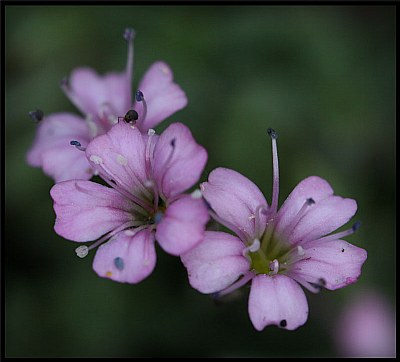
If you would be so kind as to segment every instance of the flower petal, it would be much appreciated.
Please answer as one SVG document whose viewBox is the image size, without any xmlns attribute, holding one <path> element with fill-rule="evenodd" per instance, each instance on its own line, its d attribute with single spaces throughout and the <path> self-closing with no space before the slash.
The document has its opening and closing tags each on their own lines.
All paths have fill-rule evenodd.
<svg viewBox="0 0 400 362">
<path fill-rule="evenodd" d="M 198 246 L 181 256 L 181 260 L 187 269 L 190 285 L 196 289 L 203 293 L 214 293 L 222 290 L 234 283 L 240 276 L 249 270 L 250 264 L 247 258 L 243 256 L 244 245 L 240 239 L 230 234 L 222 232 L 206 231 L 204 235 L 204 239 Z"/>
<path fill-rule="evenodd" d="M 143 76 L 138 88 L 144 95 L 147 106 L 147 114 L 143 124 L 139 124 L 140 129 L 145 133 L 150 128 L 154 127 L 162 121 L 174 113 L 183 108 L 187 105 L 187 98 L 185 93 L 180 87 L 180 86 L 173 82 L 173 74 L 171 68 L 165 62 L 159 61 L 152 64 Z M 142 106 L 140 102 L 135 102 L 134 108 L 141 112 Z"/>
<path fill-rule="evenodd" d="M 303 245 L 308 241 L 313 240 L 330 233 L 343 225 L 349 221 L 355 213 L 357 209 L 357 204 L 355 200 L 338 196 L 330 196 L 310 206 L 309 210 L 294 228 L 290 237 L 290 242 Z"/>
<path fill-rule="evenodd" d="M 74 69 L 69 80 L 69 88 L 67 95 L 77 108 L 84 114 L 91 114 L 97 117 L 103 105 L 109 105 L 114 111 L 116 116 L 123 116 L 130 109 L 131 103 L 131 86 L 129 77 L 125 72 L 121 73 L 109 73 L 102 76 L 98 75 L 93 69 L 86 67 L 82 67 Z"/>
<path fill-rule="evenodd" d="M 278 274 L 279 275 L 269 276 L 264 274 L 260 274 L 253 278 L 250 292 L 248 309 L 250 318 L 255 328 L 259 331 L 263 330 L 267 325 L 277 325 L 292 331 L 305 323 L 308 317 L 308 305 L 305 294 L 299 285 L 293 280 L 286 276 Z"/>
<path fill-rule="evenodd" d="M 300 278 L 315 285 L 323 286 L 328 289 L 333 290 L 344 287 L 357 281 L 361 273 L 361 268 L 367 257 L 367 252 L 363 249 L 355 246 L 343 240 L 325 241 L 315 240 L 303 245 L 305 258 L 295 263 L 287 274 L 294 279 Z"/>
<path fill-rule="evenodd" d="M 333 190 L 326 180 L 316 176 L 310 176 L 299 183 L 293 190 L 287 198 L 277 214 L 277 222 L 275 228 L 275 233 L 283 233 L 285 230 L 292 222 L 307 200 L 308 199 L 312 198 L 316 203 L 332 195 L 333 195 Z"/>
<path fill-rule="evenodd" d="M 114 190 L 90 181 L 71 180 L 62 182 L 55 185 L 51 188 L 50 193 L 54 201 L 54 208 L 57 217 L 55 223 L 54 229 L 58 234 L 67 239 L 80 242 L 95 240 L 106 233 L 111 231 L 128 221 L 133 220 L 132 207 L 132 203 L 126 198 Z"/>
<path fill-rule="evenodd" d="M 85 153 L 78 150 L 70 144 L 70 141 L 75 140 L 85 146 L 90 142 L 89 128 L 82 118 L 68 113 L 55 113 L 44 118 L 38 125 L 36 136 L 32 146 L 27 154 L 27 161 L 31 166 L 38 167 L 42 167 L 45 174 L 51 177 L 57 182 L 72 179 L 89 179 L 93 176 L 93 171 L 85 156 Z"/>
<path fill-rule="evenodd" d="M 126 230 L 119 233 L 106 243 L 101 245 L 97 251 L 93 263 L 93 268 L 100 277 L 108 278 L 118 282 L 135 284 L 141 281 L 150 275 L 154 269 L 156 264 L 156 254 L 154 242 L 154 233 L 149 228 L 136 233 L 132 230 Z"/>
<path fill-rule="evenodd" d="M 196 199 L 187 194 L 168 206 L 161 222 L 157 225 L 156 238 L 162 248 L 167 252 L 173 255 L 180 255 L 188 251 L 203 240 L 205 227 L 209 219 L 208 210 L 203 200 L 198 198 Z"/>
<path fill-rule="evenodd" d="M 138 129 L 122 121 L 112 127 L 108 133 L 97 137 L 87 146 L 86 155 L 93 167 L 98 171 L 100 176 L 106 180 L 113 180 L 118 187 L 122 188 L 125 192 L 136 196 L 143 200 L 150 200 L 152 195 L 145 185 L 148 178 L 146 164 L 146 141 L 148 136 L 142 135 Z"/>
<path fill-rule="evenodd" d="M 268 205 L 260 189 L 250 180 L 236 171 L 229 169 L 220 167 L 213 170 L 210 174 L 207 182 L 201 183 L 201 189 L 204 197 L 218 216 L 250 235 L 250 239 L 259 238 L 255 229 L 255 215 L 257 207 L 262 206 L 266 209 Z M 259 219 L 261 228 L 260 232 L 262 233 L 265 227 L 267 218 L 263 212 L 259 212 Z"/>
<path fill-rule="evenodd" d="M 180 123 L 173 123 L 160 135 L 154 150 L 154 177 L 158 187 L 167 199 L 180 194 L 195 184 L 199 179 L 207 161 L 207 151 L 200 145 L 196 143 L 188 127 Z"/>
</svg>

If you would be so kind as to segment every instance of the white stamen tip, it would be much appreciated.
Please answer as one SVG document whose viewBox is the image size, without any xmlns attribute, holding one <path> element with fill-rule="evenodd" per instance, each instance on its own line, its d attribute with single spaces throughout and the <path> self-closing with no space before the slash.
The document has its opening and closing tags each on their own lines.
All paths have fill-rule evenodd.
<svg viewBox="0 0 400 362">
<path fill-rule="evenodd" d="M 149 129 L 148 132 L 148 136 L 153 136 L 155 134 L 155 130 L 153 129 Z"/>
<path fill-rule="evenodd" d="M 191 194 L 191 197 L 194 199 L 198 199 L 202 198 L 202 192 L 198 189 L 194 190 Z"/>
<path fill-rule="evenodd" d="M 253 214 L 251 214 L 248 218 L 248 220 L 252 220 L 255 219 L 255 215 Z"/>
<path fill-rule="evenodd" d="M 303 248 L 301 247 L 303 246 L 298 245 L 297 247 L 297 251 L 300 256 L 306 255 L 305 254 L 305 252 Z"/>
<path fill-rule="evenodd" d="M 128 164 L 128 161 L 123 155 L 119 154 L 117 156 L 117 161 L 120 165 L 125 166 Z"/>
<path fill-rule="evenodd" d="M 79 247 L 75 249 L 75 251 L 78 257 L 83 258 L 87 256 L 89 251 L 89 248 L 85 245 L 81 246 L 79 246 Z"/>
<path fill-rule="evenodd" d="M 102 163 L 103 162 L 102 158 L 96 155 L 91 155 L 90 157 L 90 161 L 91 161 L 96 164 L 97 164 L 97 165 Z"/>
<path fill-rule="evenodd" d="M 260 248 L 261 244 L 259 239 L 254 239 L 252 243 L 253 244 L 251 244 L 243 250 L 242 254 L 244 255 L 242 256 L 247 256 L 248 253 L 251 252 L 253 253 L 258 251 Z"/>
<path fill-rule="evenodd" d="M 274 275 L 278 273 L 279 269 L 279 261 L 276 259 L 274 259 L 271 263 L 270 261 L 269 268 L 271 272 L 271 275 Z"/>
<path fill-rule="evenodd" d="M 126 230 L 125 231 L 125 235 L 127 236 L 131 236 L 135 235 L 136 232 L 134 230 L 128 229 Z"/>
<path fill-rule="evenodd" d="M 205 189 L 205 188 L 204 184 L 200 184 L 200 189 L 203 193 Z"/>
<path fill-rule="evenodd" d="M 146 180 L 144 183 L 144 184 L 147 188 L 148 186 L 149 188 L 154 186 L 154 182 L 151 180 Z"/>
</svg>

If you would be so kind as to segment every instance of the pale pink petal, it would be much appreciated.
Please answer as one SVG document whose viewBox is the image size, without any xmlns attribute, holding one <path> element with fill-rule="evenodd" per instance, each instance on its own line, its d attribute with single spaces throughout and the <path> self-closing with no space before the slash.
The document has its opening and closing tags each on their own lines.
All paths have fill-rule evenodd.
<svg viewBox="0 0 400 362">
<path fill-rule="evenodd" d="M 334 290 L 356 282 L 361 274 L 361 268 L 367 257 L 367 252 L 363 249 L 355 246 L 343 240 L 326 241 L 322 240 L 313 240 L 302 246 L 305 252 L 304 259 L 295 263 L 287 274 L 294 279 L 300 278 L 310 283 L 321 286 L 331 290 Z"/>
<path fill-rule="evenodd" d="M 261 227 L 259 231 L 261 234 L 265 227 L 267 219 L 265 213 L 258 207 L 262 207 L 265 211 L 268 207 L 267 203 L 259 188 L 250 180 L 236 171 L 229 169 L 220 167 L 213 170 L 208 177 L 208 182 L 201 183 L 201 189 L 204 197 L 220 218 L 227 221 L 248 234 L 251 240 L 260 236 L 255 229 L 255 224 L 256 212 Z"/>
<path fill-rule="evenodd" d="M 148 135 L 143 135 L 136 127 L 132 128 L 130 125 L 122 121 L 111 128 L 109 132 L 103 135 L 96 137 L 88 146 L 86 150 L 86 155 L 91 164 L 98 172 L 100 176 L 106 180 L 111 180 L 128 193 L 135 195 L 141 199 L 149 200 L 153 197 L 145 185 L 149 179 L 146 168 L 146 144 Z"/>
<path fill-rule="evenodd" d="M 127 199 L 111 188 L 89 181 L 70 180 L 62 182 L 55 185 L 51 188 L 50 193 L 54 201 L 54 209 L 57 217 L 55 223 L 54 228 L 57 233 L 67 239 L 80 242 L 90 241 L 94 240 L 118 227 L 134 218 L 132 213 L 133 207 L 132 203 Z"/>
<path fill-rule="evenodd" d="M 157 184 L 158 188 L 167 199 L 180 194 L 195 184 L 199 179 L 207 161 L 207 151 L 195 141 L 188 127 L 180 123 L 173 123 L 160 135 L 154 150 L 154 177 Z"/>
<path fill-rule="evenodd" d="M 271 276 L 263 274 L 258 274 L 252 281 L 249 299 L 248 309 L 250 318 L 255 328 L 259 331 L 263 330 L 267 325 L 276 325 L 289 330 L 293 330 L 303 325 L 306 321 L 308 317 L 308 305 L 305 294 L 299 285 L 293 280 L 283 275 L 277 275 Z"/>
<path fill-rule="evenodd" d="M 332 196 L 317 202 L 309 207 L 309 210 L 294 228 L 289 238 L 289 242 L 303 245 L 308 241 L 313 240 L 330 233 L 348 222 L 354 215 L 357 209 L 357 204 L 355 200 L 341 197 L 339 196 Z"/>
<path fill-rule="evenodd" d="M 83 114 L 91 114 L 97 116 L 103 105 L 107 105 L 115 112 L 114 116 L 124 116 L 126 112 L 130 109 L 131 103 L 131 81 L 126 73 L 109 73 L 102 76 L 98 75 L 93 69 L 86 67 L 82 67 L 74 70 L 71 75 L 69 81 L 69 88 L 67 95 L 76 106 L 80 109 Z"/>
<path fill-rule="evenodd" d="M 181 260 L 187 269 L 190 286 L 205 294 L 218 292 L 229 286 L 249 270 L 250 266 L 249 260 L 243 256 L 244 245 L 240 239 L 230 234 L 222 232 L 206 231 L 202 242 L 187 253 L 181 256 Z"/>
<path fill-rule="evenodd" d="M 190 195 L 186 195 L 171 203 L 167 208 L 161 220 L 157 226 L 156 238 L 161 247 L 167 252 L 173 255 L 180 255 L 190 250 L 203 240 L 205 227 L 209 219 L 208 210 L 204 202 L 201 198 L 194 198 Z"/>
<path fill-rule="evenodd" d="M 44 172 L 58 182 L 70 179 L 89 179 L 93 176 L 93 171 L 87 160 L 84 152 L 80 151 L 69 143 L 74 140 L 80 142 L 84 147 L 90 142 L 89 128 L 83 119 L 72 114 L 66 113 L 56 113 L 45 117 L 38 125 L 36 136 L 32 146 L 27 154 L 27 161 L 29 165 L 36 167 L 42 167 Z"/>
<path fill-rule="evenodd" d="M 293 190 L 287 198 L 278 212 L 275 230 L 276 233 L 283 233 L 288 226 L 292 223 L 298 213 L 302 208 L 306 201 L 311 198 L 316 203 L 332 195 L 333 195 L 333 190 L 326 180 L 316 176 L 310 176 L 299 183 Z"/>
<path fill-rule="evenodd" d="M 147 229 L 135 233 L 134 230 L 126 230 L 119 233 L 106 243 L 101 245 L 97 251 L 93 263 L 93 268 L 100 277 L 108 278 L 118 282 L 135 284 L 141 281 L 150 275 L 154 269 L 156 264 L 156 254 L 154 242 L 154 232 Z"/>
<path fill-rule="evenodd" d="M 165 62 L 160 61 L 153 63 L 144 75 L 138 87 L 139 90 L 143 93 L 147 106 L 147 114 L 143 123 L 139 125 L 142 131 L 146 132 L 149 128 L 153 128 L 162 121 L 174 113 L 183 108 L 187 105 L 187 98 L 185 93 L 180 87 L 180 86 L 173 82 L 173 74 L 171 69 Z M 141 102 L 135 102 L 134 107 L 140 114 L 142 110 L 142 106 Z"/>
</svg>

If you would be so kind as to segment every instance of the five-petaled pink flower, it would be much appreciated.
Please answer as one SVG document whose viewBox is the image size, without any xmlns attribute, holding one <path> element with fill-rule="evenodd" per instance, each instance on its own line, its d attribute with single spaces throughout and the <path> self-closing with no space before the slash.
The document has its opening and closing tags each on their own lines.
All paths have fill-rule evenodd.
<svg viewBox="0 0 400 362">
<path fill-rule="evenodd" d="M 123 35 L 128 42 L 128 57 L 125 71 L 118 73 L 112 72 L 100 77 L 93 69 L 86 67 L 81 67 L 74 70 L 68 80 L 62 80 L 62 88 L 69 99 L 83 114 L 84 118 L 77 115 L 65 112 L 51 114 L 43 118 L 43 112 L 39 111 L 30 112 L 31 117 L 40 122 L 37 131 L 33 144 L 27 155 L 27 162 L 32 166 L 42 168 L 45 173 L 57 182 L 72 179 L 89 179 L 93 176 L 94 172 L 83 153 L 78 151 L 69 144 L 72 139 L 75 145 L 84 148 L 94 137 L 104 134 L 118 121 L 118 117 L 123 117 L 130 109 L 134 108 L 136 127 L 145 133 L 175 112 L 186 106 L 187 100 L 185 93 L 173 80 L 173 75 L 169 66 L 164 61 L 157 61 L 150 66 L 139 83 L 139 91 L 132 105 L 133 43 L 134 31 L 128 28 Z"/>
<path fill-rule="evenodd" d="M 313 292 L 317 292 L 323 287 L 332 290 L 338 289 L 355 282 L 361 273 L 361 267 L 368 255 L 365 250 L 352 245 L 341 239 L 357 230 L 358 223 L 348 230 L 333 234 L 329 234 L 350 220 L 358 207 L 354 200 L 333 195 L 333 191 L 328 182 L 319 177 L 313 176 L 306 178 L 297 185 L 278 211 L 279 180 L 278 175 L 277 134 L 269 128 L 269 133 L 272 139 L 274 177 L 272 199 L 270 207 L 257 186 L 248 179 L 237 172 L 226 168 L 217 168 L 210 173 L 208 181 L 201 184 L 202 195 L 209 204 L 211 217 L 234 232 L 236 236 L 225 232 L 207 231 L 203 242 L 181 257 L 188 271 L 189 281 L 194 288 L 203 293 L 216 293 L 217 297 L 227 294 L 251 281 L 248 310 L 251 321 L 256 329 L 260 330 L 269 325 L 277 325 L 292 331 L 305 323 L 308 317 L 308 305 L 305 294 L 300 285 Z"/>
<path fill-rule="evenodd" d="M 174 255 L 182 255 L 203 240 L 205 227 L 209 218 L 208 209 L 198 189 L 189 194 L 183 194 L 198 181 L 207 160 L 207 152 L 203 147 L 196 143 L 189 129 L 181 123 L 172 123 L 159 137 L 151 128 L 146 135 L 133 124 L 120 121 L 105 134 L 97 137 L 88 144 L 84 154 L 99 175 L 111 188 L 91 181 L 83 180 L 68 180 L 55 184 L 51 190 L 56 215 L 55 230 L 61 236 L 77 242 L 97 241 L 89 247 L 85 245 L 79 247 L 75 250 L 80 258 L 86 256 L 89 250 L 99 246 L 93 262 L 93 267 L 99 276 L 121 282 L 138 283 L 152 273 L 156 263 L 155 239 L 167 253 Z"/>
</svg>

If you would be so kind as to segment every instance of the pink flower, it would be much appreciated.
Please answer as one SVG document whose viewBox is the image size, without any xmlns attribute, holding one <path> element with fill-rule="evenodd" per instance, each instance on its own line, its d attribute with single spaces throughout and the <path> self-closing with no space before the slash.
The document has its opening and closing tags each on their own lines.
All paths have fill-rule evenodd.
<svg viewBox="0 0 400 362">
<path fill-rule="evenodd" d="M 224 168 L 217 168 L 210 173 L 208 181 L 201 184 L 202 195 L 210 206 L 213 218 L 234 232 L 236 236 L 224 232 L 206 231 L 203 242 L 180 258 L 188 270 L 189 282 L 193 287 L 203 293 L 214 293 L 221 296 L 231 292 L 251 281 L 248 308 L 250 318 L 255 328 L 259 331 L 269 325 L 276 325 L 293 331 L 306 322 L 308 315 L 308 304 L 304 293 L 299 284 L 313 292 L 317 292 L 323 287 L 334 290 L 355 282 L 360 275 L 361 267 L 367 256 L 366 251 L 340 239 L 356 231 L 358 223 L 348 230 L 333 234 L 329 234 L 349 221 L 356 211 L 357 207 L 355 200 L 334 196 L 331 187 L 324 179 L 314 176 L 308 177 L 297 185 L 278 212 L 278 197 L 279 187 L 276 133 L 269 128 L 269 133 L 272 139 L 274 176 L 272 201 L 270 207 L 257 186 L 248 179 L 237 172 Z"/>
<path fill-rule="evenodd" d="M 27 163 L 34 167 L 41 167 L 45 173 L 57 182 L 70 179 L 90 179 L 93 175 L 93 170 L 83 154 L 70 145 L 71 139 L 84 147 L 95 137 L 106 133 L 117 121 L 119 117 L 123 117 L 130 110 L 135 113 L 134 120 L 138 129 L 144 133 L 177 111 L 186 106 L 187 102 L 186 95 L 178 85 L 173 82 L 173 74 L 169 66 L 164 61 L 158 61 L 152 64 L 143 77 L 139 84 L 139 88 L 133 104 L 131 92 L 133 63 L 133 45 L 134 31 L 126 28 L 124 37 L 128 42 L 128 55 L 126 69 L 120 73 L 113 72 L 100 76 L 93 69 L 86 67 L 75 68 L 69 79 L 62 82 L 62 88 L 67 96 L 85 117 L 65 112 L 51 114 L 43 118 L 43 111 L 30 112 L 31 117 L 39 123 L 35 139 L 32 146 L 27 155 Z"/>
<path fill-rule="evenodd" d="M 383 295 L 373 291 L 365 291 L 350 300 L 341 313 L 338 315 L 336 328 L 334 329 L 336 346 L 338 351 L 341 356 L 352 357 L 395 357 L 396 353 L 396 338 L 395 315 L 394 311 L 388 300 Z"/>
<path fill-rule="evenodd" d="M 181 255 L 199 243 L 203 238 L 205 226 L 209 218 L 208 210 L 198 189 L 191 194 L 182 194 L 197 182 L 207 160 L 207 151 L 195 142 L 189 129 L 181 123 L 171 124 L 159 137 L 151 128 L 146 136 L 133 124 L 120 121 L 105 134 L 97 137 L 88 144 L 84 154 L 101 178 L 109 184 L 112 188 L 85 180 L 70 180 L 61 182 L 53 186 L 50 193 L 54 201 L 54 209 L 56 213 L 55 231 L 64 238 L 78 242 L 97 241 L 89 247 L 85 245 L 77 248 L 76 253 L 81 257 L 86 256 L 89 250 L 99 246 L 93 262 L 93 267 L 99 276 L 121 282 L 138 283 L 152 273 L 156 263 L 155 240 L 159 243 L 162 249 L 173 255 Z"/>
</svg>

